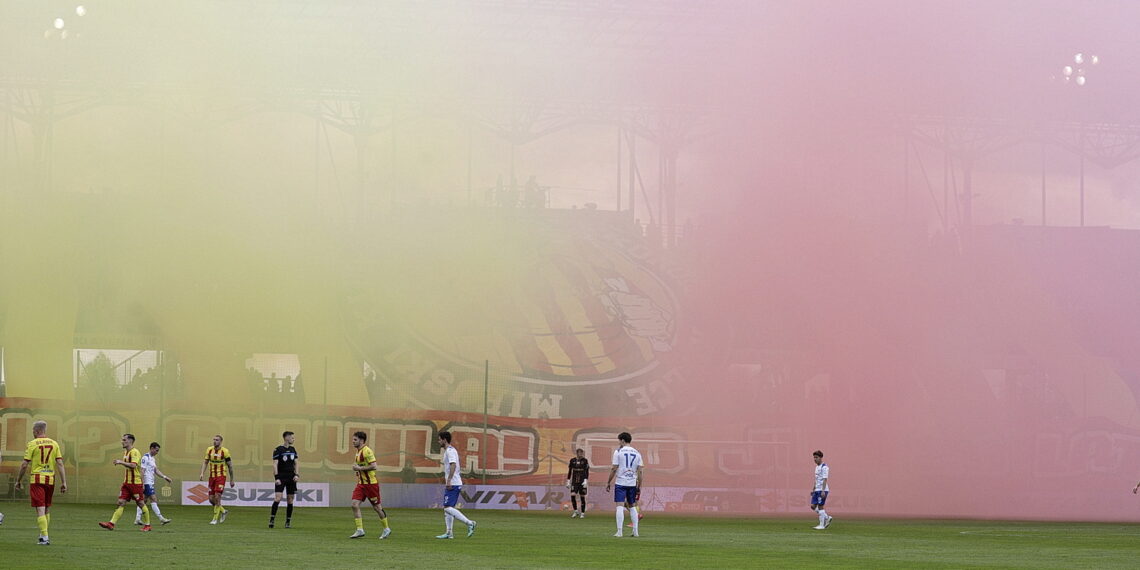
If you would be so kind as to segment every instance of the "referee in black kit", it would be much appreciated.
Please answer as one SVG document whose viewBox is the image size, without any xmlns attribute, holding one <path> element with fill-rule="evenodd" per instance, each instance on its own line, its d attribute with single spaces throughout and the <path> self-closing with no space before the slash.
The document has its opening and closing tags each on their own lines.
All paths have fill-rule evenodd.
<svg viewBox="0 0 1140 570">
<path fill-rule="evenodd" d="M 276 518 L 283 491 L 287 496 L 287 506 L 285 528 L 291 528 L 291 521 L 299 476 L 296 466 L 298 454 L 293 445 L 295 438 L 294 432 L 286 431 L 282 434 L 283 444 L 276 447 L 273 453 L 274 488 L 275 494 L 271 509 L 271 513 L 268 524 L 269 528 L 274 528 Z"/>
</svg>

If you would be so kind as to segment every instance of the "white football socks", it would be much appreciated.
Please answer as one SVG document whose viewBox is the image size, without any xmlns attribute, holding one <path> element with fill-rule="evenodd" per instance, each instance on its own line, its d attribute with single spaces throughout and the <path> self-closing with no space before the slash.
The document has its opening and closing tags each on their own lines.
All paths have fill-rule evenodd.
<svg viewBox="0 0 1140 570">
<path fill-rule="evenodd" d="M 460 511 L 453 507 L 445 507 L 444 512 L 450 515 L 465 525 L 469 525 L 471 521 Z"/>
</svg>

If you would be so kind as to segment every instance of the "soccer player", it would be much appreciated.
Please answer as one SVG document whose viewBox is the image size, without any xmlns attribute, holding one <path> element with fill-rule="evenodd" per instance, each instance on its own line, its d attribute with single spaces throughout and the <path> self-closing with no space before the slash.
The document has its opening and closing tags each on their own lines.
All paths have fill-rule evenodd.
<svg viewBox="0 0 1140 570">
<path fill-rule="evenodd" d="M 367 434 L 362 431 L 358 431 L 353 434 L 352 445 L 357 451 L 355 462 L 352 468 L 357 474 L 357 482 L 352 495 L 352 509 L 357 529 L 349 538 L 359 538 L 365 535 L 360 507 L 360 503 L 367 499 L 380 518 L 384 528 L 379 537 L 384 540 L 392 533 L 386 513 L 382 507 L 378 479 L 376 473 L 377 468 L 375 454 L 366 444 Z"/>
<path fill-rule="evenodd" d="M 569 460 L 566 487 L 570 490 L 572 505 L 575 511 L 570 516 L 584 518 L 586 507 L 587 486 L 590 466 L 589 461 L 585 458 L 583 449 L 576 449 L 576 456 Z M 582 505 L 579 507 L 579 500 Z"/>
<path fill-rule="evenodd" d="M 122 436 L 121 441 L 124 452 L 122 459 L 115 459 L 112 465 L 122 465 L 125 469 L 124 480 L 121 486 L 116 509 L 113 514 L 110 521 L 97 523 L 103 528 L 113 531 L 118 520 L 124 512 L 124 506 L 128 500 L 134 501 L 139 509 L 143 509 L 143 525 L 140 531 L 147 532 L 152 530 L 149 513 L 146 508 L 143 496 L 143 484 L 140 470 L 141 454 L 139 450 L 134 448 L 135 438 L 133 434 L 127 433 Z"/>
<path fill-rule="evenodd" d="M 816 466 L 814 472 L 814 484 L 811 496 L 811 509 L 817 512 L 819 519 L 819 524 L 812 529 L 819 530 L 827 529 L 833 518 L 827 514 L 824 507 L 829 493 L 828 479 L 829 477 L 829 468 L 827 464 L 822 462 L 823 456 L 823 452 L 819 450 L 813 452 L 813 459 Z"/>
<path fill-rule="evenodd" d="M 66 493 L 67 487 L 62 450 L 59 444 L 46 436 L 47 423 L 41 419 L 33 423 L 33 439 L 28 442 L 21 466 L 15 484 L 15 489 L 20 491 L 25 474 L 29 472 L 29 495 L 31 506 L 35 509 L 39 534 L 37 545 L 50 545 L 48 532 L 50 521 L 50 510 L 55 487 L 55 477 L 59 478 L 61 493 Z"/>
<path fill-rule="evenodd" d="M 614 500 L 616 507 L 616 521 L 617 531 L 613 536 L 621 538 L 625 511 L 628 508 L 633 526 L 632 531 L 632 537 L 639 537 L 638 503 L 643 475 L 643 461 L 640 453 L 631 446 L 632 436 L 627 432 L 623 432 L 618 435 L 619 447 L 613 454 L 611 470 L 606 485 L 606 492 L 609 492 L 611 485 L 615 483 L 614 488 Z"/>
<path fill-rule="evenodd" d="M 299 476 L 296 465 L 298 455 L 294 447 L 295 435 L 293 431 L 285 431 L 282 436 L 283 444 L 276 447 L 272 455 L 275 485 L 275 494 L 268 526 L 274 529 L 275 519 L 283 493 L 287 496 L 287 507 L 285 528 L 291 528 L 291 521 Z"/>
<path fill-rule="evenodd" d="M 438 438 L 441 449 L 441 462 L 444 478 L 444 495 L 443 508 L 445 515 L 445 533 L 437 536 L 436 539 L 453 539 L 453 521 L 457 519 L 467 526 L 467 536 L 471 537 L 475 532 L 476 522 L 467 518 L 463 513 L 456 508 L 461 491 L 462 481 L 460 473 L 458 452 L 451 444 L 453 435 L 448 431 L 439 432 Z"/>
<path fill-rule="evenodd" d="M 155 460 L 160 451 L 160 445 L 156 442 L 150 442 L 148 453 L 141 455 L 141 465 L 144 499 L 144 503 L 149 503 L 152 509 L 163 525 L 169 524 L 172 520 L 163 516 L 158 504 L 154 486 L 156 474 L 168 482 L 173 481 L 159 469 Z M 136 507 L 136 514 L 135 525 L 143 524 L 143 514 L 144 508 Z"/>
<path fill-rule="evenodd" d="M 209 496 L 210 503 L 213 507 L 213 516 L 209 524 L 215 525 L 226 521 L 228 513 L 221 504 L 223 491 L 227 480 L 226 475 L 228 470 L 230 488 L 235 487 L 233 468 L 229 450 L 221 445 L 223 438 L 220 434 L 213 437 L 213 445 L 206 449 L 205 456 L 200 474 L 199 481 L 203 480 L 208 466 L 210 475 L 208 482 Z"/>
</svg>

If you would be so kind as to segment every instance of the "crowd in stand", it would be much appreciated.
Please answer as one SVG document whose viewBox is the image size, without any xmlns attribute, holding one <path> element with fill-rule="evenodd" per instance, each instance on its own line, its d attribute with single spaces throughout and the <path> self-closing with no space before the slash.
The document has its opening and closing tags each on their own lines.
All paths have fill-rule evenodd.
<svg viewBox="0 0 1140 570">
<path fill-rule="evenodd" d="M 278 377 L 276 372 L 271 372 L 268 377 L 253 367 L 248 367 L 247 372 L 247 381 L 251 394 L 255 399 L 264 401 L 268 403 L 304 403 L 304 391 L 301 374 Z"/>
</svg>

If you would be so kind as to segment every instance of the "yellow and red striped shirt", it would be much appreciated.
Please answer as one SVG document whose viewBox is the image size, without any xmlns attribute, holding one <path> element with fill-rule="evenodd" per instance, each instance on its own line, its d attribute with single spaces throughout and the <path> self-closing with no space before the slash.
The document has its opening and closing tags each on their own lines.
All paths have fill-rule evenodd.
<svg viewBox="0 0 1140 570">
<path fill-rule="evenodd" d="M 225 462 L 232 458 L 227 448 L 223 447 L 215 449 L 212 445 L 206 449 L 205 458 L 209 465 L 209 477 L 225 477 L 227 474 Z"/>
<path fill-rule="evenodd" d="M 129 450 L 124 450 L 124 454 L 122 460 L 123 462 L 134 463 L 136 467 L 125 466 L 125 470 L 124 483 L 129 484 L 142 484 L 141 471 L 140 472 L 141 452 L 134 447 Z"/>
<path fill-rule="evenodd" d="M 61 445 L 49 438 L 43 437 L 34 439 L 28 442 L 24 458 L 30 462 L 31 469 L 29 479 L 31 484 L 39 484 L 54 485 L 55 481 L 56 459 L 63 459 Z"/>
<path fill-rule="evenodd" d="M 361 447 L 356 457 L 356 465 L 364 467 L 376 461 L 375 455 L 367 445 Z M 357 471 L 358 483 L 363 484 L 372 484 L 379 483 L 376 474 L 376 470 L 368 471 Z"/>
</svg>

